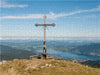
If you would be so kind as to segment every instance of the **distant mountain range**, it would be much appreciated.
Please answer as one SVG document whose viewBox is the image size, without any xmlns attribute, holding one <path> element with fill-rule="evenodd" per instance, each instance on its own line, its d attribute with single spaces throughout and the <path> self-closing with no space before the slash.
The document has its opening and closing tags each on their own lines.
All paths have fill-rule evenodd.
<svg viewBox="0 0 100 75">
<path fill-rule="evenodd" d="M 99 56 L 100 56 L 100 43 L 95 43 L 87 41 L 77 41 L 73 40 L 75 41 L 70 40 L 68 41 L 62 40 L 64 41 L 48 41 L 46 42 L 47 48 L 48 49 L 52 49 L 60 51 L 73 52 L 74 53 L 86 55 Z M 14 40 L 16 41 L 12 40 L 5 41 L 7 40 L 3 41 L 1 41 L 1 45 L 5 45 L 11 47 L 12 47 L 11 50 L 12 50 L 13 47 L 15 51 L 16 49 L 19 50 L 23 51 L 36 52 L 35 50 L 42 50 L 43 48 L 43 43 L 42 42 L 44 41 L 30 40 Z"/>
</svg>

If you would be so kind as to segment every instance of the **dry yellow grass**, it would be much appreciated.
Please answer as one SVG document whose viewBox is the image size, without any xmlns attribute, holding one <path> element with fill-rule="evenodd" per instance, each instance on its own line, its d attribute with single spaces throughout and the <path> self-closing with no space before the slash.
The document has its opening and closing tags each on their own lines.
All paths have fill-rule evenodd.
<svg viewBox="0 0 100 75">
<path fill-rule="evenodd" d="M 49 60 L 45 60 L 33 58 L 34 59 L 28 60 L 24 59 L 9 61 L 2 65 L 0 65 L 0 74 L 3 75 L 100 75 L 100 69 L 96 68 L 92 68 L 87 66 L 83 66 L 83 65 L 71 62 L 62 61 L 50 59 Z"/>
</svg>

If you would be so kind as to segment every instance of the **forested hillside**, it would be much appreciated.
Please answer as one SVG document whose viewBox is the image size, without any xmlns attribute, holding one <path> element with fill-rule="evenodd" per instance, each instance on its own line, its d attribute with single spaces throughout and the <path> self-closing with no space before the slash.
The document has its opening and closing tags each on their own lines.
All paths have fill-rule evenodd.
<svg viewBox="0 0 100 75">
<path fill-rule="evenodd" d="M 0 45 L 0 53 L 1 51 L 0 56 L 1 59 L 0 60 L 5 60 L 18 59 L 26 59 L 30 57 L 32 55 L 36 54 L 36 52 L 29 51 L 23 50 L 18 49 L 10 47 L 11 46 Z"/>
<path fill-rule="evenodd" d="M 82 46 L 78 46 L 74 48 L 71 49 L 70 52 L 74 52 L 75 53 L 87 55 L 100 56 L 100 44 L 96 43 L 91 43 L 93 44 L 87 44 Z"/>
<path fill-rule="evenodd" d="M 92 67 L 99 68 L 100 68 L 100 60 L 98 61 L 89 60 L 81 63 L 81 64 L 87 65 Z"/>
</svg>

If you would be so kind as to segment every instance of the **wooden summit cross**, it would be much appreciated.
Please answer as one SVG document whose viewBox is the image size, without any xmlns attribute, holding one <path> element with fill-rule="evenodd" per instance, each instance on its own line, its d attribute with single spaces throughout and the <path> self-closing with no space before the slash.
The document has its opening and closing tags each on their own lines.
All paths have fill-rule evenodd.
<svg viewBox="0 0 100 75">
<path fill-rule="evenodd" d="M 43 53 L 41 54 L 41 58 L 44 59 L 46 59 L 48 54 L 46 52 L 46 27 L 49 26 L 55 26 L 54 22 L 53 24 L 46 24 L 46 15 L 42 16 L 44 17 L 44 24 L 35 24 L 35 26 L 44 26 L 44 37 L 43 46 L 44 44 L 43 49 Z"/>
</svg>

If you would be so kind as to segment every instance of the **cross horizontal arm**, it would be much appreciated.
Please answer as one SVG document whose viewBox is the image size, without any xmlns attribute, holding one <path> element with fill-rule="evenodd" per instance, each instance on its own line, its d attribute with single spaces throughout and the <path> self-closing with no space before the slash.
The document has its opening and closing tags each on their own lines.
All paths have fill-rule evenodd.
<svg viewBox="0 0 100 75">
<path fill-rule="evenodd" d="M 35 26 L 55 26 L 54 22 L 53 24 L 35 24 Z"/>
</svg>

